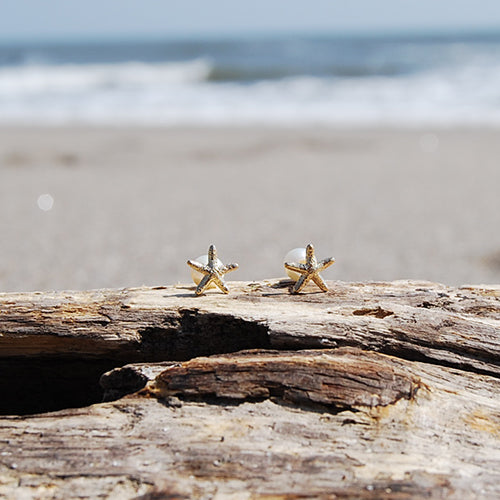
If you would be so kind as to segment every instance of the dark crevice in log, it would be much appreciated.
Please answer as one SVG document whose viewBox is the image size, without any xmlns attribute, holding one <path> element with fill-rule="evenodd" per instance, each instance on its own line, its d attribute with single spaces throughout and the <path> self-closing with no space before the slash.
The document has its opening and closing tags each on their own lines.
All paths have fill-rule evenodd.
<svg viewBox="0 0 500 500">
<path fill-rule="evenodd" d="M 267 326 L 242 320 L 228 315 L 210 314 L 200 314 L 195 310 L 181 310 L 181 318 L 178 326 L 148 327 L 139 331 L 140 339 L 138 351 L 127 349 L 104 359 L 92 358 L 76 350 L 65 357 L 39 356 L 0 360 L 0 414 L 32 414 L 85 406 L 104 401 L 110 401 L 140 390 L 149 380 L 135 371 L 120 370 L 120 385 L 112 378 L 117 376 L 113 369 L 133 362 L 183 361 L 202 356 L 235 352 L 245 349 L 270 347 Z M 87 339 L 67 339 L 74 343 L 82 342 Z M 59 341 L 64 342 L 65 338 L 55 337 Z"/>
<path fill-rule="evenodd" d="M 44 359 L 24 358 L 13 360 L 0 360 L 0 388 L 2 395 L 0 402 L 0 414 L 32 414 L 86 406 L 104 401 L 112 401 L 143 389 L 150 379 L 133 366 L 123 366 L 123 360 L 60 359 Z M 226 342 L 237 330 L 224 331 L 224 323 L 220 322 L 212 332 L 220 335 L 219 340 L 227 349 L 217 352 L 217 343 L 208 341 L 200 345 L 193 345 L 200 336 L 191 329 L 186 329 L 186 338 L 170 348 L 167 355 L 166 348 L 170 337 L 162 332 L 145 332 L 152 354 L 157 349 L 156 354 L 143 361 L 152 363 L 167 356 L 170 360 L 156 364 L 156 368 L 171 366 L 174 361 L 184 361 L 205 355 L 238 352 L 240 345 L 244 348 L 253 347 L 251 340 L 256 340 L 256 347 L 266 343 L 266 331 L 264 326 L 253 332 L 249 327 L 244 335 L 233 344 Z M 386 346 L 376 351 L 409 361 L 423 362 L 493 376 L 497 375 L 487 370 L 481 370 L 469 365 L 452 363 L 431 358 L 409 346 L 406 348 L 400 346 Z M 283 387 L 269 387 L 270 397 L 282 398 Z M 188 346 L 192 347 L 193 358 L 188 356 Z M 350 347 L 344 342 L 341 347 Z M 201 323 L 208 321 L 205 317 Z"/>
<path fill-rule="evenodd" d="M 50 359 L 42 360 L 28 358 L 12 360 L 0 360 L 0 411 L 1 415 L 17 414 L 22 415 L 49 412 L 69 408 L 83 407 L 102 401 L 104 390 L 99 384 L 99 380 L 102 374 L 118 366 L 117 361 L 104 359 L 100 360 Z"/>
<path fill-rule="evenodd" d="M 247 349 L 266 348 L 270 347 L 268 328 L 264 325 L 243 320 L 230 315 L 212 314 L 201 314 L 196 310 L 184 309 L 180 311 L 181 317 L 178 326 L 149 327 L 139 330 L 141 340 L 139 347 L 143 361 L 184 361 L 195 357 L 232 352 Z"/>
<path fill-rule="evenodd" d="M 150 379 L 133 366 L 123 366 L 123 359 L 109 359 L 99 360 L 70 358 L 66 359 L 57 358 L 51 359 L 22 358 L 14 360 L 0 360 L 0 390 L 2 394 L 0 401 L 0 415 L 14 414 L 25 415 L 86 406 L 104 401 L 112 401 L 143 389 Z M 177 336 L 176 342 L 171 342 L 171 336 L 163 331 L 142 332 L 147 339 L 146 344 L 151 351 L 150 357 L 145 349 L 143 360 L 147 367 L 156 362 L 156 368 L 171 366 L 175 361 L 185 361 L 202 356 L 238 352 L 241 348 L 266 347 L 267 331 L 265 327 L 243 329 L 243 335 L 232 343 L 227 340 L 239 331 L 236 326 L 228 331 L 224 329 L 225 322 L 220 321 L 212 331 L 214 335 L 219 335 L 218 340 L 208 338 L 203 344 L 199 343 L 200 331 L 196 332 L 206 322 L 211 321 L 200 315 L 203 319 L 200 323 L 194 317 L 192 327 L 186 329 L 184 338 Z M 387 345 L 374 350 L 405 360 L 421 362 L 448 367 L 495 377 L 497 374 L 462 363 L 452 363 L 427 356 L 411 346 L 391 346 Z M 283 388 L 269 386 L 270 397 L 283 399 Z M 357 347 L 344 341 L 338 348 Z M 236 324 L 245 322 L 229 318 Z M 169 360 L 158 364 L 158 359 L 164 360 Z M 193 356 L 189 357 L 189 347 Z M 320 346 L 323 350 L 329 346 Z M 135 356 L 129 361 L 136 361 Z M 249 324 L 252 328 L 257 325 Z M 334 411 L 333 407 L 328 411 Z"/>
<path fill-rule="evenodd" d="M 155 363 L 133 364 L 122 366 L 105 373 L 100 378 L 99 383 L 104 391 L 102 401 L 107 402 L 117 400 L 124 396 L 138 391 L 144 388 L 149 381 L 166 368 L 175 363 L 169 362 L 164 362 L 160 363 Z"/>
</svg>

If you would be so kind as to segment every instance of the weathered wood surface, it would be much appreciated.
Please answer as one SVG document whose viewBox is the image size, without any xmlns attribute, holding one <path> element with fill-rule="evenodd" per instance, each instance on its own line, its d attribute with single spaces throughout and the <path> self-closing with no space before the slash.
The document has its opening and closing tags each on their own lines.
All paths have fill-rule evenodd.
<svg viewBox="0 0 500 500">
<path fill-rule="evenodd" d="M 400 370 L 394 360 L 354 350 L 341 349 L 334 351 L 320 351 L 316 350 L 292 352 L 280 351 L 250 351 L 212 358 L 197 358 L 182 365 L 169 367 L 160 372 L 146 391 L 159 398 L 179 395 L 184 396 L 212 396 L 237 400 L 268 398 L 272 396 L 295 403 L 317 403 L 339 409 L 361 406 L 371 407 L 392 405 L 402 398 L 411 399 L 420 387 L 420 380 Z"/>
<path fill-rule="evenodd" d="M 333 291 L 291 296 L 280 282 L 231 284 L 233 293 L 227 297 L 214 293 L 195 298 L 187 287 L 44 294 L 0 294 L 0 358 L 22 364 L 39 358 L 53 364 L 107 358 L 117 364 L 133 363 L 103 375 L 102 381 L 108 400 L 136 391 L 120 399 L 83 408 L 29 416 L 0 417 L 0 494 L 8 498 L 285 498 L 500 498 L 500 286 L 452 288 L 430 283 L 404 282 L 384 283 L 329 283 Z"/>
<path fill-rule="evenodd" d="M 332 290 L 325 294 L 317 292 L 312 286 L 308 289 L 311 293 L 293 296 L 288 293 L 288 282 L 271 281 L 267 283 L 231 283 L 231 295 L 225 297 L 214 291 L 200 297 L 194 296 L 193 288 L 185 286 L 78 292 L 0 294 L 0 352 L 2 357 L 45 357 L 104 358 L 126 361 L 185 360 L 193 357 L 253 348 L 302 349 L 354 346 L 413 359 L 421 359 L 500 376 L 498 329 L 500 322 L 500 286 L 452 288 L 427 282 L 355 283 L 329 282 Z"/>
</svg>

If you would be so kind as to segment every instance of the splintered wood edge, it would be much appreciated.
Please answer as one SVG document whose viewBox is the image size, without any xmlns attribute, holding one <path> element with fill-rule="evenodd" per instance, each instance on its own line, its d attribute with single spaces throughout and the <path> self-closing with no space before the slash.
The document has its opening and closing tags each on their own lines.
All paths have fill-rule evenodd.
<svg viewBox="0 0 500 500">
<path fill-rule="evenodd" d="M 361 407 L 387 406 L 401 399 L 411 400 L 423 384 L 419 378 L 405 371 L 390 356 L 367 352 L 352 348 L 334 350 L 313 350 L 289 352 L 280 352 L 253 350 L 227 355 L 198 358 L 166 368 L 140 393 L 158 398 L 167 398 L 171 396 L 194 397 L 211 397 L 238 400 L 250 400 L 272 398 L 299 404 L 309 403 L 335 407 L 341 409 Z"/>
</svg>

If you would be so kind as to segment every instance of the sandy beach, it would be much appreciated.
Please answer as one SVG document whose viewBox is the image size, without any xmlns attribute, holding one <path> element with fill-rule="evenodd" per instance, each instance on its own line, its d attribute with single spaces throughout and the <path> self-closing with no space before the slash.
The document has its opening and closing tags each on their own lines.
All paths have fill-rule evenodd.
<svg viewBox="0 0 500 500">
<path fill-rule="evenodd" d="M 191 281 L 185 261 L 204 253 L 213 242 L 224 262 L 239 262 L 240 269 L 227 278 L 238 280 L 255 280 L 285 276 L 281 262 L 287 250 L 313 242 L 319 258 L 334 256 L 337 261 L 323 276 L 333 280 L 388 280 L 412 278 L 455 284 L 500 282 L 500 145 L 498 129 L 340 129 L 320 127 L 294 128 L 112 128 L 86 127 L 46 128 L 5 127 L 0 129 L 0 291 L 97 288 L 171 284 Z"/>
</svg>

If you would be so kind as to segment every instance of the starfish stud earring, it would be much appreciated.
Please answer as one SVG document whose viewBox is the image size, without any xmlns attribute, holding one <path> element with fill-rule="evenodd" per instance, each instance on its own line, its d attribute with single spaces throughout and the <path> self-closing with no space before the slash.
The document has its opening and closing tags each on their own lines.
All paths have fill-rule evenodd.
<svg viewBox="0 0 500 500">
<path fill-rule="evenodd" d="M 323 292 L 328 291 L 328 287 L 322 278 L 319 273 L 331 265 L 335 262 L 335 258 L 328 258 L 318 263 L 314 252 L 314 248 L 312 244 L 308 244 L 305 250 L 305 262 L 292 263 L 286 262 L 287 258 L 290 254 L 294 255 L 298 254 L 299 249 L 295 249 L 286 255 L 284 265 L 287 270 L 287 272 L 292 279 L 296 279 L 296 282 L 292 289 L 292 293 L 296 294 L 300 292 L 311 279 Z M 298 275 L 298 279 L 294 278 Z"/>
<path fill-rule="evenodd" d="M 215 246 L 211 245 L 208 250 L 208 255 L 200 257 L 198 260 L 207 260 L 207 262 L 201 262 L 190 260 L 186 263 L 196 272 L 192 272 L 193 279 L 197 285 L 196 291 L 196 295 L 200 295 L 207 289 L 216 286 L 224 293 L 229 293 L 229 290 L 225 284 L 223 279 L 223 275 L 238 268 L 238 264 L 232 264 L 224 265 L 217 257 L 217 252 Z M 199 280 L 200 273 L 203 277 Z"/>
</svg>

